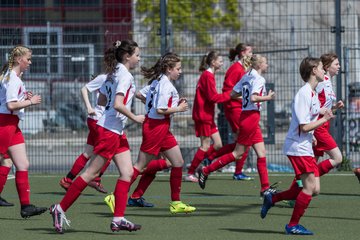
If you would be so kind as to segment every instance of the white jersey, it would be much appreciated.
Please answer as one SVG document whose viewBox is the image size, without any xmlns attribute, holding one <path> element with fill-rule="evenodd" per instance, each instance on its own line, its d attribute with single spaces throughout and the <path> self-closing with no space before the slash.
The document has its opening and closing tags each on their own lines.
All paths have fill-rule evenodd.
<svg viewBox="0 0 360 240">
<path fill-rule="evenodd" d="M 89 118 L 96 120 L 100 120 L 98 119 L 103 115 L 105 108 L 104 106 L 101 106 L 97 104 L 97 100 L 99 96 L 99 91 L 101 87 L 107 78 L 107 75 L 105 74 L 101 74 L 95 77 L 95 78 L 85 85 L 88 91 L 92 93 L 92 92 L 97 91 L 96 94 L 96 105 L 94 109 L 95 111 L 95 115 L 88 115 L 88 119 Z"/>
<path fill-rule="evenodd" d="M 146 98 L 146 96 L 148 92 L 150 89 L 150 85 L 146 85 L 146 86 L 139 90 L 140 94 L 144 97 Z"/>
<path fill-rule="evenodd" d="M 105 111 L 102 117 L 98 120 L 97 124 L 117 134 L 122 135 L 127 119 L 127 117 L 114 109 L 114 105 L 115 97 L 118 93 L 122 93 L 124 96 L 124 100 L 123 104 L 125 105 L 127 109 L 131 109 L 132 100 L 134 96 L 136 90 L 133 76 L 123 64 L 119 63 L 117 67 L 116 73 L 107 75 L 107 79 L 106 80 L 99 91 L 107 97 L 107 103 L 105 107 Z"/>
<path fill-rule="evenodd" d="M 297 93 L 293 101 L 292 106 L 292 117 L 290 125 L 284 144 L 283 150 L 285 155 L 296 156 L 314 156 L 312 145 L 313 135 L 314 130 L 306 133 L 300 130 L 300 124 L 308 124 L 317 120 L 319 114 L 320 108 L 320 104 L 317 93 L 312 90 L 310 84 L 306 83 Z"/>
<path fill-rule="evenodd" d="M 330 77 L 329 77 L 326 75 L 325 74 L 324 81 L 318 83 L 317 88 L 316 86 L 316 91 L 318 94 L 319 99 L 320 103 L 320 106 L 329 109 L 331 109 L 333 105 L 336 101 L 336 96 L 333 90 L 333 89 Z"/>
<path fill-rule="evenodd" d="M 257 94 L 260 96 L 264 96 L 266 95 L 265 80 L 255 69 L 252 69 L 244 75 L 238 83 L 234 86 L 233 90 L 238 93 L 242 93 L 242 110 L 245 111 L 255 110 L 260 111 L 261 107 L 261 102 L 251 102 L 250 98 L 253 94 Z"/>
<path fill-rule="evenodd" d="M 27 98 L 27 94 L 25 86 L 22 80 L 18 77 L 16 73 L 12 70 L 10 73 L 10 78 L 8 82 L 5 78 L 2 80 L 0 84 L 0 113 L 17 115 L 21 121 L 24 117 L 24 108 L 14 111 L 10 111 L 7 107 L 7 103 L 10 102 L 16 101 L 18 102 L 23 101 Z"/>
<path fill-rule="evenodd" d="M 169 115 L 157 114 L 157 109 L 166 109 L 176 107 L 178 106 L 179 99 L 179 95 L 176 89 L 170 81 L 166 75 L 162 75 L 159 80 L 155 80 L 149 85 L 148 89 L 143 88 L 142 90 L 143 92 L 147 91 L 146 99 L 146 103 L 145 105 L 148 118 L 157 119 L 162 119 L 169 118 Z"/>
</svg>

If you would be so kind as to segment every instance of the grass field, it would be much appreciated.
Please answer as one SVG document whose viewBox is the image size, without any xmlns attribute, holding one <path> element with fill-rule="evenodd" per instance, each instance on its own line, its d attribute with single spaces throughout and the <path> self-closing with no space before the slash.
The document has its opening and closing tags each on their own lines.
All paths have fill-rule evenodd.
<svg viewBox="0 0 360 240">
<path fill-rule="evenodd" d="M 8 208 L 0 207 L 0 233 L 1 239 L 37 239 L 74 239 L 78 240 L 105 239 L 149 239 L 190 240 L 227 239 L 275 240 L 304 238 L 308 239 L 325 240 L 359 239 L 360 231 L 360 196 L 359 183 L 352 173 L 345 174 L 334 174 L 321 177 L 321 195 L 314 198 L 300 223 L 314 232 L 315 236 L 288 236 L 284 234 L 284 227 L 291 217 L 292 209 L 281 202 L 271 209 L 266 219 L 261 219 L 259 214 L 262 201 L 259 197 L 258 179 L 248 182 L 241 182 L 232 180 L 230 175 L 217 174 L 210 176 L 205 190 L 201 190 L 197 184 L 185 182 L 182 186 L 182 200 L 197 207 L 197 211 L 193 214 L 181 215 L 171 215 L 168 208 L 169 198 L 169 191 L 168 175 L 159 175 L 155 182 L 149 188 L 145 196 L 147 200 L 154 203 L 156 207 L 151 209 L 137 208 L 128 208 L 126 214 L 127 219 L 143 225 L 141 231 L 112 233 L 109 228 L 112 215 L 103 201 L 104 196 L 92 189 L 87 189 L 72 207 L 67 211 L 67 217 L 72 221 L 71 228 L 67 229 L 64 235 L 59 235 L 53 230 L 51 217 L 48 213 L 25 220 L 21 219 L 17 195 L 13 179 L 8 181 L 2 196 L 11 202 L 16 203 L 15 207 Z M 31 202 L 40 206 L 49 206 L 53 203 L 59 202 L 65 192 L 58 186 L 59 176 L 46 176 L 32 175 L 30 179 L 32 188 Z M 281 181 L 280 188 L 285 190 L 289 185 L 292 179 L 292 175 L 270 175 L 270 182 Z M 116 181 L 116 176 L 104 176 L 103 183 L 109 189 L 113 189 Z"/>
</svg>

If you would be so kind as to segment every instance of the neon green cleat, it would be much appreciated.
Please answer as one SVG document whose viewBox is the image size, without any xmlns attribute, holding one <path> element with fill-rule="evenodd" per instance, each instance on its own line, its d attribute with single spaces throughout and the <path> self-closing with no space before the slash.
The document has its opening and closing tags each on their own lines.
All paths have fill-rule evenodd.
<svg viewBox="0 0 360 240">
<path fill-rule="evenodd" d="M 170 211 L 172 214 L 181 213 L 191 213 L 195 211 L 196 209 L 195 207 L 191 206 L 180 201 L 174 201 L 170 203 Z"/>
<path fill-rule="evenodd" d="M 112 194 L 106 196 L 104 199 L 104 201 L 110 209 L 112 213 L 114 213 L 115 203 L 115 198 L 113 193 L 110 193 Z"/>
</svg>

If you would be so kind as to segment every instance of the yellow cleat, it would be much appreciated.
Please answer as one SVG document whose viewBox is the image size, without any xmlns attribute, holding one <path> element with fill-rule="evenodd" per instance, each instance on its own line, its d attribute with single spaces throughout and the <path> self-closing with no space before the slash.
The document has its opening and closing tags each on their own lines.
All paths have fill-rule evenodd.
<svg viewBox="0 0 360 240">
<path fill-rule="evenodd" d="M 115 198 L 113 193 L 110 193 L 112 194 L 106 196 L 104 199 L 104 201 L 110 209 L 112 213 L 114 213 L 115 203 Z"/>
<path fill-rule="evenodd" d="M 191 213 L 195 211 L 196 209 L 195 207 L 191 206 L 180 201 L 174 201 L 170 203 L 170 211 L 172 214 L 181 213 Z"/>
</svg>

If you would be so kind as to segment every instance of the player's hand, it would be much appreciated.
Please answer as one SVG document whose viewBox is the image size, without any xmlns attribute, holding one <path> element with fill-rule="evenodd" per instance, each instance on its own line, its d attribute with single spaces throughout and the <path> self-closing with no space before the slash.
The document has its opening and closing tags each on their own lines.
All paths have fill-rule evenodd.
<svg viewBox="0 0 360 240">
<path fill-rule="evenodd" d="M 134 121 L 140 124 L 142 124 L 143 123 L 145 119 L 145 115 L 136 115 L 134 119 Z"/>
<path fill-rule="evenodd" d="M 336 109 L 340 109 L 344 107 L 344 105 L 343 100 L 342 102 L 341 100 L 337 102 L 335 106 Z"/>
<path fill-rule="evenodd" d="M 95 110 L 92 108 L 91 108 L 87 109 L 87 111 L 88 115 L 92 115 L 90 116 L 96 115 Z"/>
<path fill-rule="evenodd" d="M 183 112 L 187 111 L 189 107 L 188 104 L 187 100 L 184 98 L 183 98 L 179 100 L 178 107 L 179 112 Z"/>
<path fill-rule="evenodd" d="M 327 109 L 324 111 L 324 116 L 323 116 L 327 121 L 335 117 L 332 112 L 331 110 Z"/>
<path fill-rule="evenodd" d="M 269 100 L 271 100 L 275 98 L 275 92 L 274 91 L 270 89 L 267 96 L 269 97 Z"/>
<path fill-rule="evenodd" d="M 34 105 L 40 104 L 41 102 L 41 96 L 39 95 L 33 95 L 31 98 L 31 103 Z"/>
<path fill-rule="evenodd" d="M 29 99 L 31 99 L 33 97 L 33 93 L 31 91 L 27 91 L 26 94 L 26 100 Z"/>
</svg>

